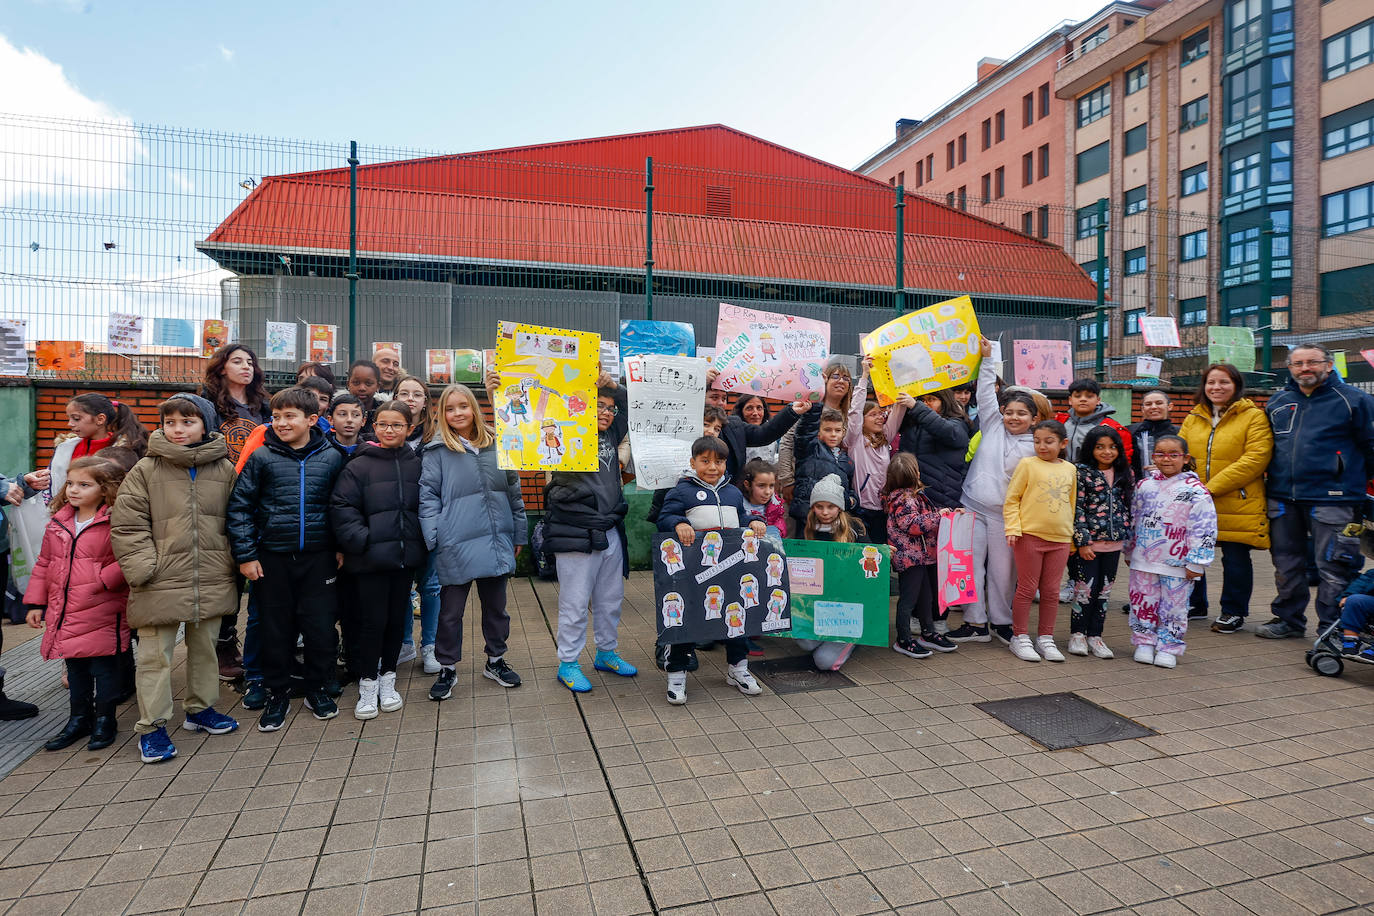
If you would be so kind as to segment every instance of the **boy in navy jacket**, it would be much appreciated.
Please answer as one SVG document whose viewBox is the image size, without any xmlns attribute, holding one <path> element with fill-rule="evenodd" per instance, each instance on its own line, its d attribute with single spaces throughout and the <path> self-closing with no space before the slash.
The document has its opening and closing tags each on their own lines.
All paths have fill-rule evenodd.
<svg viewBox="0 0 1374 916">
<path fill-rule="evenodd" d="M 842 446 L 846 417 L 835 408 L 824 408 L 821 413 L 816 440 L 806 444 L 806 455 L 796 467 L 793 497 L 789 512 L 798 523 L 798 532 L 803 528 L 809 511 L 811 490 L 817 482 L 832 474 L 839 477 L 844 487 L 845 505 L 841 507 L 845 512 L 854 513 L 859 505 L 858 495 L 854 487 L 854 469 L 852 461 Z"/>
</svg>

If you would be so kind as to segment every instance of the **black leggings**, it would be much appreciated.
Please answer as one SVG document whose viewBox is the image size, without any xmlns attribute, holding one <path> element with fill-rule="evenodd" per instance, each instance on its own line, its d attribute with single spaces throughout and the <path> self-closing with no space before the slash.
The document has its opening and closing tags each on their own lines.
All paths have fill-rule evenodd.
<svg viewBox="0 0 1374 916">
<path fill-rule="evenodd" d="M 937 566 L 933 564 L 913 566 L 901 571 L 898 577 L 898 600 L 896 610 L 896 627 L 898 639 L 904 641 L 911 639 L 911 620 L 914 612 L 923 634 L 932 632 L 936 605 L 936 590 Z"/>
<path fill-rule="evenodd" d="M 381 673 L 395 672 L 406 625 L 412 621 L 410 587 L 416 571 L 412 568 L 392 571 L 358 574 L 354 579 L 357 597 L 355 654 L 350 656 L 357 659 L 357 674 L 363 678 L 375 678 Z M 350 636 L 346 631 L 346 644 Z"/>
<path fill-rule="evenodd" d="M 1102 637 L 1105 621 L 1105 602 L 1118 570 L 1120 551 L 1097 552 L 1092 560 L 1082 559 L 1075 550 L 1068 559 L 1068 574 L 1074 590 L 1071 618 L 1071 632 L 1093 637 Z"/>
<path fill-rule="evenodd" d="M 506 609 L 506 577 L 478 578 L 466 583 L 442 586 L 440 594 L 440 608 L 435 643 L 436 659 L 441 666 L 454 667 L 462 658 L 463 626 L 466 604 L 472 584 L 476 583 L 482 615 L 481 623 L 485 642 L 486 655 L 491 659 L 505 655 L 510 631 L 510 619 Z"/>
<path fill-rule="evenodd" d="M 72 716 L 89 715 L 93 708 L 100 714 L 113 714 L 116 700 L 122 692 L 123 674 L 119 655 L 66 659 L 71 709 Z"/>
</svg>

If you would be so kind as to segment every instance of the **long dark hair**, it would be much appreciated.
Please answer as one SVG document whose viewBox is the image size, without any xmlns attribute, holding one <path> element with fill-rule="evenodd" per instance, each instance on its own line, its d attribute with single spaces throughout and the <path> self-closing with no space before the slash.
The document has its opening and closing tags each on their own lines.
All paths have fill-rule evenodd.
<svg viewBox="0 0 1374 916">
<path fill-rule="evenodd" d="M 940 408 L 937 412 L 945 419 L 958 419 L 971 428 L 972 425 L 965 410 L 958 403 L 949 389 L 944 389 L 934 392 L 929 392 L 919 397 L 936 397 L 940 402 Z"/>
<path fill-rule="evenodd" d="M 1117 456 L 1112 465 L 1114 476 L 1112 486 L 1120 491 L 1128 507 L 1134 486 L 1133 474 L 1120 435 L 1112 428 L 1105 426 L 1097 426 L 1088 431 L 1080 447 L 1076 463 L 1081 466 L 1098 470 L 1098 463 L 1094 453 L 1096 445 L 1102 438 L 1111 441 L 1117 449 Z"/>
<path fill-rule="evenodd" d="M 771 416 L 771 411 L 766 400 L 759 395 L 751 394 L 747 394 L 738 398 L 732 410 L 733 414 L 743 420 L 744 416 L 743 410 L 746 404 L 753 400 L 758 400 L 763 407 L 765 423 Z"/>
<path fill-rule="evenodd" d="M 82 412 L 95 416 L 105 416 L 107 430 L 113 438 L 115 444 L 131 449 L 140 456 L 145 453 L 149 434 L 129 407 L 98 393 L 88 392 L 73 397 L 67 404 L 77 406 Z"/>
<path fill-rule="evenodd" d="M 1206 384 L 1208 376 L 1214 371 L 1219 370 L 1225 373 L 1231 380 L 1235 387 L 1235 393 L 1232 399 L 1228 404 L 1219 406 L 1226 407 L 1243 397 L 1245 388 L 1243 377 L 1237 368 L 1232 363 L 1211 363 L 1202 374 L 1198 389 L 1195 396 L 1195 405 L 1213 407 L 1206 393 Z"/>
<path fill-rule="evenodd" d="M 238 417 L 238 411 L 224 379 L 224 371 L 228 360 L 233 353 L 240 350 L 247 353 L 253 366 L 253 377 L 245 390 L 245 404 L 258 414 L 268 413 L 269 396 L 265 386 L 265 376 L 255 351 L 241 343 L 231 343 L 217 350 L 206 365 L 204 386 L 207 398 L 214 404 L 222 423 Z"/>
</svg>

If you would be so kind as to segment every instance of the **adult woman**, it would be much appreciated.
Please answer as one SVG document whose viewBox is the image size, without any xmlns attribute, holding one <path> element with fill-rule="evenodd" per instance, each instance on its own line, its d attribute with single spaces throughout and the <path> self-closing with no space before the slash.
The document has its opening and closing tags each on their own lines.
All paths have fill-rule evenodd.
<svg viewBox="0 0 1374 916">
<path fill-rule="evenodd" d="M 1240 631 L 1246 618 L 1253 587 L 1253 566 L 1250 550 L 1270 547 L 1263 476 L 1273 451 L 1272 431 L 1264 411 L 1244 396 L 1244 381 L 1239 371 L 1231 364 L 1217 363 L 1207 367 L 1192 410 L 1185 419 L 1180 431 L 1197 463 L 1197 473 L 1212 495 L 1216 508 L 1223 577 L 1219 617 L 1210 629 L 1221 634 Z M 1192 591 L 1190 617 L 1206 617 L 1208 604 L 1205 577 L 1196 581 Z"/>
<path fill-rule="evenodd" d="M 771 417 L 771 411 L 766 401 L 760 395 L 746 394 L 738 398 L 732 411 L 733 416 L 750 426 L 757 427 L 763 426 Z M 777 441 L 768 444 L 746 447 L 746 460 L 760 458 L 774 464 L 777 462 L 780 447 Z"/>
<path fill-rule="evenodd" d="M 832 361 L 822 371 L 823 388 L 821 404 L 807 412 L 781 440 L 777 462 L 777 485 L 780 491 L 785 490 L 784 498 L 789 499 L 794 480 L 794 467 L 805 459 L 810 443 L 816 438 L 821 415 L 826 407 L 833 408 L 848 416 L 852 393 L 852 377 L 846 365 L 839 361 Z"/>
<path fill-rule="evenodd" d="M 1141 414 L 1142 420 L 1127 427 L 1127 431 L 1132 438 L 1133 450 L 1131 457 L 1131 465 L 1134 477 L 1138 482 L 1142 475 L 1142 455 L 1148 463 L 1148 456 L 1153 455 L 1153 446 L 1163 435 L 1176 435 L 1179 429 L 1170 419 L 1170 400 L 1164 390 L 1147 390 L 1142 399 Z"/>
<path fill-rule="evenodd" d="M 265 376 L 254 351 L 241 343 L 232 343 L 223 347 L 214 354 L 206 365 L 202 395 L 213 404 L 218 415 L 219 430 L 225 437 L 231 460 L 237 462 L 242 446 L 253 429 L 272 420 L 268 397 L 264 381 Z"/>
<path fill-rule="evenodd" d="M 967 468 L 966 459 L 972 428 L 966 415 L 948 389 L 918 397 L 902 422 L 899 449 L 914 455 L 918 461 L 926 495 L 938 508 L 960 507 L 962 489 Z"/>
</svg>

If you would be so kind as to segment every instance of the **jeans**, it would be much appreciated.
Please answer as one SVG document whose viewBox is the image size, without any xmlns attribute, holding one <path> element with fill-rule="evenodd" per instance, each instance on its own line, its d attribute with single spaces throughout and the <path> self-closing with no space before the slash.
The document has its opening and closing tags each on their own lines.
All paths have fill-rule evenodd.
<svg viewBox="0 0 1374 916">
<path fill-rule="evenodd" d="M 1071 615 L 1071 632 L 1089 637 L 1101 637 L 1104 629 L 1106 612 L 1105 603 L 1117 574 L 1121 551 L 1097 551 L 1093 560 L 1085 560 L 1075 552 L 1070 555 L 1068 563 L 1069 576 L 1074 590 L 1074 608 Z"/>
<path fill-rule="evenodd" d="M 1357 594 L 1348 597 L 1342 610 L 1340 621 L 1343 628 L 1360 634 L 1369 624 L 1374 617 L 1374 596 Z"/>
<path fill-rule="evenodd" d="M 435 645 L 440 607 L 440 589 L 435 562 L 436 554 L 431 551 L 424 566 L 416 572 L 414 581 L 420 597 L 421 646 Z M 413 625 L 404 627 L 403 646 L 413 646 Z"/>
<path fill-rule="evenodd" d="M 1220 615 L 1246 618 L 1253 589 L 1253 565 L 1250 545 L 1236 542 L 1219 542 L 1223 580 L 1220 601 Z M 1209 605 L 1207 593 L 1206 575 L 1195 581 L 1190 600 L 1191 610 L 1199 616 L 1207 614 Z"/>
<path fill-rule="evenodd" d="M 1268 504 L 1271 538 L 1271 556 L 1275 567 L 1277 595 L 1271 605 L 1273 614 L 1282 621 L 1300 630 L 1306 630 L 1306 610 L 1310 595 L 1307 574 L 1308 537 L 1312 539 L 1320 580 L 1315 598 L 1319 626 L 1324 627 L 1339 619 L 1338 603 L 1339 595 L 1361 570 L 1363 563 L 1358 533 L 1353 536 L 1344 534 L 1345 527 L 1360 521 L 1359 507 L 1352 505 L 1318 504 L 1271 499 Z"/>
</svg>

